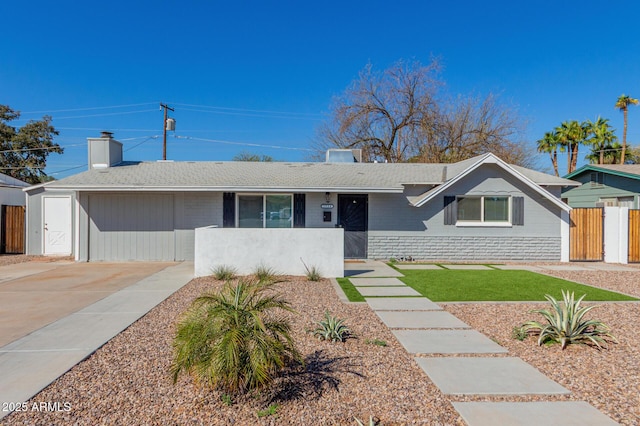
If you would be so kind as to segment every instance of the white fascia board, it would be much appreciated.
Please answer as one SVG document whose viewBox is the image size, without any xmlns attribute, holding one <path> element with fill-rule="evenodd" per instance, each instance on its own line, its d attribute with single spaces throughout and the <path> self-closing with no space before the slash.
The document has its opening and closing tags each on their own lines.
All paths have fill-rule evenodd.
<svg viewBox="0 0 640 426">
<path fill-rule="evenodd" d="M 111 187 L 103 186 L 70 186 L 66 187 L 58 186 L 59 187 L 47 188 L 47 191 L 52 191 L 103 192 L 206 192 L 252 192 L 257 193 L 274 192 L 321 193 L 327 192 L 338 193 L 403 193 L 403 188 L 380 188 L 346 187 L 306 188 L 278 187 L 221 187 L 199 186 L 170 186 L 166 187 L 134 186 L 115 186 Z"/>
<path fill-rule="evenodd" d="M 570 211 L 572 208 L 565 203 L 521 173 L 491 153 L 487 153 L 483 157 L 453 178 L 441 185 L 435 188 L 428 194 L 413 205 L 416 207 L 420 207 L 425 204 L 444 191 L 471 173 L 483 164 L 495 164 L 512 175 L 517 178 L 530 188 L 536 192 L 549 200 L 564 211 Z"/>
</svg>

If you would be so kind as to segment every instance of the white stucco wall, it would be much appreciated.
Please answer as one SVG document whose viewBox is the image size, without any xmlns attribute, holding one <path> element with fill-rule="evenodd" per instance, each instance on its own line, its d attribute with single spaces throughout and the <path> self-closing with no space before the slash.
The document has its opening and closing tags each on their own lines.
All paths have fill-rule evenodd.
<svg viewBox="0 0 640 426">
<path fill-rule="evenodd" d="M 279 274 L 304 276 L 306 271 L 303 261 L 309 268 L 316 267 L 323 277 L 342 277 L 344 273 L 344 233 L 342 228 L 316 229 L 250 229 L 205 227 L 195 229 L 195 254 L 194 263 L 196 276 L 210 275 L 215 268 L 222 266 L 234 267 L 240 275 L 251 274 L 260 264 L 271 268 Z"/>
<path fill-rule="evenodd" d="M 607 263 L 628 263 L 628 228 L 629 207 L 605 207 L 604 226 L 604 261 Z"/>
</svg>

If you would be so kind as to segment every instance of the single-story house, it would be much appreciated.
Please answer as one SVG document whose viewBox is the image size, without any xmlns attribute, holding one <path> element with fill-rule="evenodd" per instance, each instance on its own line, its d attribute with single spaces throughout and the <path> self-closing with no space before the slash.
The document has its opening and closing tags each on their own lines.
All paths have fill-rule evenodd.
<svg viewBox="0 0 640 426">
<path fill-rule="evenodd" d="M 10 176 L 0 173 L 0 253 L 15 252 L 12 248 L 7 247 L 8 242 L 7 240 L 9 231 L 14 232 L 13 228 L 16 224 L 13 216 L 17 213 L 24 216 L 24 207 L 26 203 L 26 197 L 23 189 L 29 186 L 29 184 L 20 180 L 14 178 Z M 22 238 L 16 238 L 24 243 L 24 234 Z M 20 209 L 13 209 L 16 207 L 20 207 Z M 8 245 L 14 246 L 13 243 Z M 24 217 L 21 222 L 23 224 Z M 19 231 L 16 228 L 15 232 Z M 10 231 L 8 228 L 12 228 Z"/>
<path fill-rule="evenodd" d="M 640 164 L 626 164 L 602 165 L 588 164 L 565 176 L 566 179 L 572 179 L 580 184 L 576 187 L 566 187 L 562 193 L 562 199 L 572 207 L 627 207 L 631 209 L 640 209 Z"/>
<path fill-rule="evenodd" d="M 77 261 L 198 260 L 198 251 L 209 251 L 198 243 L 198 233 L 204 229 L 212 235 L 204 239 L 235 258 L 257 253 L 266 258 L 277 258 L 296 242 L 295 231 L 304 229 L 319 247 L 314 256 L 336 256 L 347 258 L 406 258 L 456 261 L 503 260 L 568 261 L 569 212 L 571 208 L 560 199 L 561 190 L 575 182 L 506 163 L 490 153 L 453 164 L 402 164 L 368 163 L 348 162 L 184 162 L 123 162 L 121 145 L 107 132 L 99 138 L 89 138 L 89 171 L 27 189 L 28 231 L 27 251 L 31 254 L 73 255 Z M 322 246 L 322 235 L 340 236 L 340 246 Z M 255 239 L 262 235 L 267 239 L 258 244 Z"/>
</svg>

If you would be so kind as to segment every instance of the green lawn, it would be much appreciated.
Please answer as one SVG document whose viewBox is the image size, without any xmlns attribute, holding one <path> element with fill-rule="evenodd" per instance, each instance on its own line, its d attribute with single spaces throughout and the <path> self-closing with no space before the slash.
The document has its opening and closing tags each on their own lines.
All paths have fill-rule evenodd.
<svg viewBox="0 0 640 426">
<path fill-rule="evenodd" d="M 345 278 L 337 278 L 337 282 L 341 287 L 350 302 L 364 302 L 365 298 L 361 295 L 355 287 L 350 281 L 349 279 Z"/>
<path fill-rule="evenodd" d="M 558 299 L 562 299 L 561 290 L 574 291 L 577 297 L 586 294 L 585 301 L 620 301 L 639 300 L 629 296 L 528 271 L 510 270 L 404 270 L 400 271 L 406 276 L 398 278 L 403 282 L 434 302 L 473 301 L 545 301 L 544 295 L 549 294 Z"/>
</svg>

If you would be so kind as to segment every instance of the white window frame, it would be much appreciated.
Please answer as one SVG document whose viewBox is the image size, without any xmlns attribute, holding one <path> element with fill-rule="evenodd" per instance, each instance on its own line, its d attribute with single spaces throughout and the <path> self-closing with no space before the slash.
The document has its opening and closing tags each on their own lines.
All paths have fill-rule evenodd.
<svg viewBox="0 0 640 426">
<path fill-rule="evenodd" d="M 512 227 L 512 196 L 508 195 L 461 195 L 456 197 L 456 202 L 458 206 L 456 213 L 456 227 Z M 508 202 L 507 212 L 508 214 L 508 220 L 504 221 L 485 221 L 484 215 L 485 209 L 484 210 L 485 197 L 494 197 L 507 198 Z M 457 218 L 457 212 L 459 208 L 459 200 L 464 198 L 471 199 L 469 198 L 480 199 L 480 212 L 481 216 L 480 220 L 461 220 Z"/>
<path fill-rule="evenodd" d="M 262 228 L 253 228 L 256 229 L 286 229 L 293 228 L 294 204 L 294 193 L 236 193 L 235 206 L 235 220 L 236 228 L 240 228 L 240 212 L 239 201 L 240 197 L 245 196 L 262 196 Z M 289 228 L 266 228 L 266 196 L 289 196 L 291 200 L 290 208 L 291 210 L 291 219 Z"/>
</svg>

